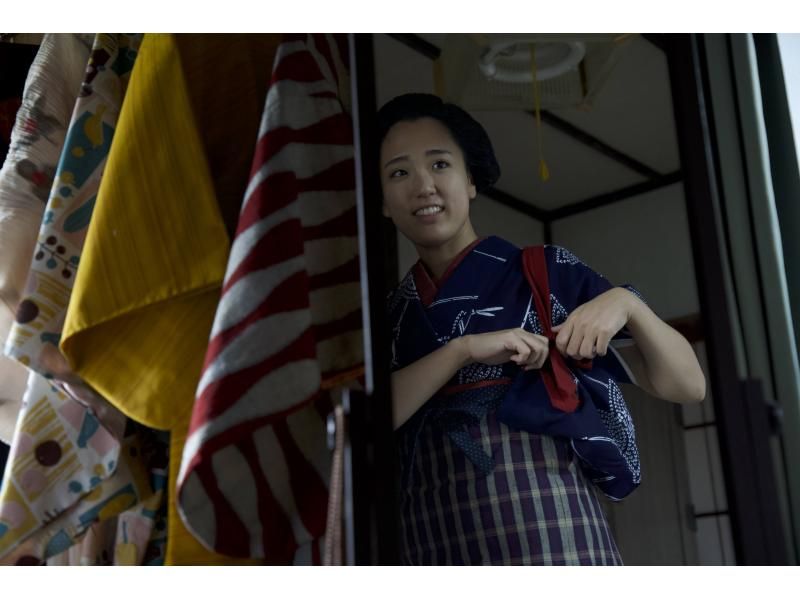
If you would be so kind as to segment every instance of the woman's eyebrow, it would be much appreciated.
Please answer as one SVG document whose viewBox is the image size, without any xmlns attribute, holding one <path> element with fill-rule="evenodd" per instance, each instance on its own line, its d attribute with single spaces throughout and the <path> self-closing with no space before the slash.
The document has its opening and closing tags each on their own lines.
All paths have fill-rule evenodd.
<svg viewBox="0 0 800 598">
<path fill-rule="evenodd" d="M 408 155 L 401 155 L 389 160 L 386 164 L 385 162 L 384 168 L 388 167 L 389 166 L 394 163 L 404 161 L 408 159 Z"/>
<path fill-rule="evenodd" d="M 425 156 L 440 155 L 452 155 L 451 151 L 444 149 L 430 149 L 425 152 Z M 394 163 L 406 160 L 408 159 L 408 155 L 400 155 L 390 160 L 384 164 L 384 169 Z"/>
</svg>

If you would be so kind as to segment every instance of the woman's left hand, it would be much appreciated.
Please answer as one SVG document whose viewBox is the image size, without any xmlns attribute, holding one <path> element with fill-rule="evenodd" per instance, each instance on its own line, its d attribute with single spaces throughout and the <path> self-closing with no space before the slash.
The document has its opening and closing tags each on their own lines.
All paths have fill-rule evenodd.
<svg viewBox="0 0 800 598">
<path fill-rule="evenodd" d="M 613 288 L 598 296 L 575 309 L 562 324 L 552 327 L 552 332 L 557 333 L 555 344 L 559 352 L 576 360 L 587 359 L 606 355 L 608 344 L 612 337 L 628 323 L 632 316 L 635 308 L 634 301 L 638 300 L 632 293 L 623 288 Z"/>
</svg>

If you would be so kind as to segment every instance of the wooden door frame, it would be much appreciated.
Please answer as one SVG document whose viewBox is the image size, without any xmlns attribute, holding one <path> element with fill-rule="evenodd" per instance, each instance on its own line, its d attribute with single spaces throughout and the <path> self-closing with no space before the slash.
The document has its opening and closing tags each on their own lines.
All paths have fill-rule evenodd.
<svg viewBox="0 0 800 598">
<path fill-rule="evenodd" d="M 759 380 L 739 380 L 735 372 L 734 338 L 730 325 L 731 307 L 725 290 L 722 233 L 719 228 L 723 192 L 710 98 L 708 68 L 702 34 L 668 34 L 657 36 L 668 62 L 679 149 L 684 177 L 684 189 L 700 304 L 708 353 L 710 385 L 715 399 L 715 410 L 737 565 L 788 564 L 769 442 L 770 430 L 769 416 Z"/>
</svg>

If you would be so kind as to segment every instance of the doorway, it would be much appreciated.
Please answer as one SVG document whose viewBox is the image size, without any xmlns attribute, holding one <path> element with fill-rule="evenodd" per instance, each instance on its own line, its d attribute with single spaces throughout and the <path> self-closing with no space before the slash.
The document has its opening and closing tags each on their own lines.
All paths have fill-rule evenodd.
<svg viewBox="0 0 800 598">
<path fill-rule="evenodd" d="M 644 36 L 632 36 L 620 44 L 599 85 L 594 87 L 591 100 L 579 106 L 549 102 L 540 107 L 538 127 L 535 105 L 499 110 L 470 108 L 469 101 L 464 105 L 488 131 L 503 172 L 497 184 L 473 204 L 473 222 L 479 236 L 495 234 L 521 246 L 545 243 L 565 246 L 614 284 L 630 283 L 640 290 L 653 310 L 690 340 L 702 365 L 708 371 L 671 90 L 669 68 L 663 47 Z M 636 425 L 643 470 L 643 485 L 623 503 L 604 503 L 624 560 L 628 564 L 735 564 L 735 555 L 724 480 L 715 427 L 713 393 L 700 405 L 682 407 L 649 397 L 637 387 L 623 388 Z M 374 35 L 376 97 L 378 106 L 395 96 L 409 92 L 436 93 L 442 84 L 442 50 L 465 42 L 452 34 Z M 398 234 L 396 267 L 400 279 L 417 259 L 412 245 Z M 544 182 L 537 169 L 540 157 L 546 162 L 550 177 Z"/>
</svg>

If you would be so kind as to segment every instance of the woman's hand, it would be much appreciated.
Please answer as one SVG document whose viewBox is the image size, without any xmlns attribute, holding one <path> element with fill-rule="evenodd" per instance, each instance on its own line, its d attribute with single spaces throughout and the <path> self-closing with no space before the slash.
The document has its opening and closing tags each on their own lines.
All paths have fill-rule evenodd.
<svg viewBox="0 0 800 598">
<path fill-rule="evenodd" d="M 562 324 L 552 327 L 552 332 L 557 333 L 555 344 L 560 353 L 577 360 L 605 356 L 611 338 L 629 322 L 634 309 L 633 301 L 640 301 L 632 293 L 622 288 L 613 288 L 598 296 L 575 309 Z"/>
<path fill-rule="evenodd" d="M 468 335 L 454 338 L 443 346 L 392 374 L 393 417 L 395 430 L 407 420 L 440 389 L 447 383 L 458 370 L 474 362 L 498 365 L 511 361 L 528 370 L 542 367 L 549 353 L 547 338 L 517 328 L 481 334 Z"/>
<path fill-rule="evenodd" d="M 480 334 L 467 335 L 461 338 L 468 356 L 468 363 L 477 362 L 492 365 L 498 365 L 511 361 L 517 364 L 525 370 L 540 369 L 549 355 L 549 343 L 546 337 L 528 332 L 520 328 L 513 328 L 504 330 Z"/>
</svg>

